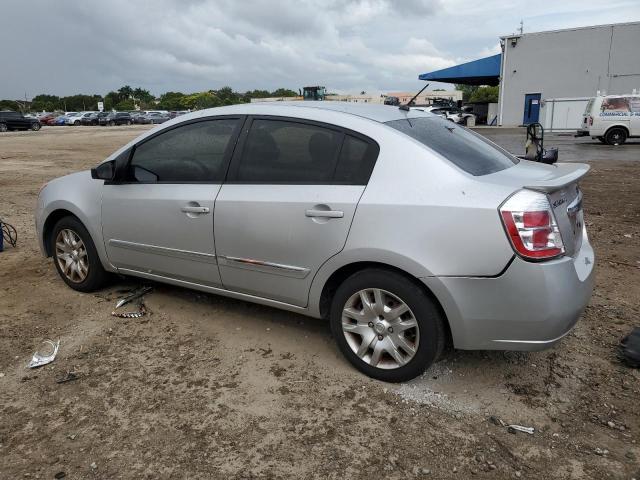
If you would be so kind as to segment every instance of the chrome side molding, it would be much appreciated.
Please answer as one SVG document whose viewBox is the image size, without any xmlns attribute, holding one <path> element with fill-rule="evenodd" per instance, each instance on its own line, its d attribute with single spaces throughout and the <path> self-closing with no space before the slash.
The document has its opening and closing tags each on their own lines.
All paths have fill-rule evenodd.
<svg viewBox="0 0 640 480">
<path fill-rule="evenodd" d="M 309 274 L 310 269 L 302 267 L 281 264 L 253 259 L 219 255 L 218 257 L 218 261 L 220 265 L 250 270 L 284 276 L 301 279 L 305 278 Z"/>
<path fill-rule="evenodd" d="M 204 253 L 191 251 L 158 246 L 138 243 L 112 239 L 107 242 L 112 247 L 128 249 L 144 253 L 148 253 L 183 259 L 194 261 L 204 262 L 214 264 L 218 262 L 215 254 Z"/>
</svg>

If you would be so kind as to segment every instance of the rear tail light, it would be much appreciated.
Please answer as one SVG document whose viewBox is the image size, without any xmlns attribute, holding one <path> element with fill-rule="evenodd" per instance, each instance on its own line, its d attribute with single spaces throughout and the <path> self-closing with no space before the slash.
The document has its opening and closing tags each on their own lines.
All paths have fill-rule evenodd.
<svg viewBox="0 0 640 480">
<path fill-rule="evenodd" d="M 588 125 L 591 126 L 593 125 L 593 118 L 594 117 L 590 116 L 588 118 Z"/>
<path fill-rule="evenodd" d="M 545 194 L 529 190 L 521 190 L 509 198 L 499 209 L 505 229 L 515 251 L 525 259 L 541 260 L 554 258 L 563 254 L 565 250 L 558 226 L 547 196 Z"/>
</svg>

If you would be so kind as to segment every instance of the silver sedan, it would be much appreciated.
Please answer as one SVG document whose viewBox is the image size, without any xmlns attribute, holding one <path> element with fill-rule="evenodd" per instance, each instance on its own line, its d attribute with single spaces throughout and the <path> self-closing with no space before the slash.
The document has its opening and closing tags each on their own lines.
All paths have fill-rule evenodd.
<svg viewBox="0 0 640 480">
<path fill-rule="evenodd" d="M 38 237 L 43 254 L 52 258 L 64 283 L 85 293 L 102 287 L 112 273 L 150 279 L 281 308 L 329 321 L 340 350 L 357 369 L 383 381 L 405 381 L 422 373 L 449 345 L 461 349 L 537 350 L 552 346 L 571 330 L 589 301 L 594 282 L 594 254 L 587 237 L 578 182 L 588 171 L 587 164 L 545 165 L 518 159 L 472 131 L 428 113 L 394 107 L 326 102 L 296 102 L 272 104 L 245 104 L 193 112 L 157 126 L 118 150 L 95 168 L 53 180 L 40 191 L 36 216 Z"/>
</svg>

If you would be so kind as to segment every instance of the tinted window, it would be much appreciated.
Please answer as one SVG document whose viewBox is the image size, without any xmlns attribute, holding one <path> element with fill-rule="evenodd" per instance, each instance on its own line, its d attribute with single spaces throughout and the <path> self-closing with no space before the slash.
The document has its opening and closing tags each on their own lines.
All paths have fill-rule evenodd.
<svg viewBox="0 0 640 480">
<path fill-rule="evenodd" d="M 334 177 L 335 183 L 340 183 L 360 185 L 366 185 L 368 181 L 374 166 L 377 157 L 378 149 L 377 145 L 349 135 L 346 135 L 341 149 L 338 163 Z"/>
<path fill-rule="evenodd" d="M 438 153 L 458 167 L 475 176 L 493 173 L 510 167 L 519 162 L 516 158 L 496 145 L 490 142 L 483 137 L 471 131 L 446 120 L 436 117 L 421 117 L 408 119 L 395 120 L 387 123 L 391 127 L 417 140 Z"/>
<path fill-rule="evenodd" d="M 224 159 L 225 153 L 238 122 L 236 118 L 205 121 L 189 124 L 169 130 L 139 145 L 135 149 L 131 164 L 132 175 L 139 181 L 149 181 L 149 176 L 140 172 L 140 167 L 155 176 L 159 182 L 197 182 L 220 181 L 224 178 L 225 170 Z"/>
<path fill-rule="evenodd" d="M 339 142 L 342 135 L 338 132 L 317 126 L 286 121 L 257 119 L 253 121 L 244 148 L 236 176 L 236 181 L 270 183 L 326 183 L 331 181 L 336 164 Z"/>
</svg>

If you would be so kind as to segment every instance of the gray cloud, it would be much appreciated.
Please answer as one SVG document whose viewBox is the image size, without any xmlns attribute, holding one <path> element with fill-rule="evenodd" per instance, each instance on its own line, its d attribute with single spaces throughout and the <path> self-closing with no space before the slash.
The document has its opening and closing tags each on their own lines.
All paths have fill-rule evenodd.
<svg viewBox="0 0 640 480">
<path fill-rule="evenodd" d="M 19 98 L 39 94 L 105 93 L 126 84 L 147 88 L 156 94 L 166 91 L 199 91 L 229 85 L 238 90 L 287 87 L 296 89 L 308 84 L 322 84 L 335 91 L 414 90 L 422 86 L 416 75 L 478 57 L 494 50 L 498 35 L 514 31 L 528 2 L 524 0 L 509 2 L 486 0 L 480 8 L 471 0 L 198 0 L 86 1 L 3 0 L 0 34 L 0 98 Z M 620 0 L 613 5 L 594 9 L 585 8 L 583 0 L 562 1 L 562 9 L 550 0 L 539 0 L 536 17 L 525 19 L 525 28 L 543 29 L 638 19 L 640 12 L 637 2 Z"/>
</svg>

